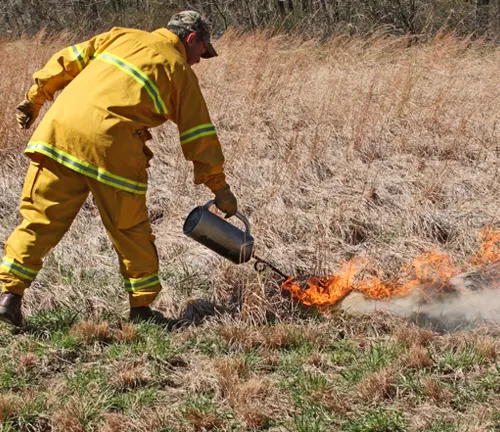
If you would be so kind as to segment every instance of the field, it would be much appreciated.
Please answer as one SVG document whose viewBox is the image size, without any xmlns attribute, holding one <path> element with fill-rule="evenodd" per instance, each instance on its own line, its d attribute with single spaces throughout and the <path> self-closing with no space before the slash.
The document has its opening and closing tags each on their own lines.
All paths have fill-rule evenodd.
<svg viewBox="0 0 500 432">
<path fill-rule="evenodd" d="M 251 264 L 235 266 L 182 235 L 183 220 L 192 208 L 212 199 L 208 190 L 192 184 L 191 166 L 183 159 L 175 126 L 166 125 L 152 131 L 154 157 L 150 173 L 149 210 L 159 249 L 163 290 L 155 306 L 167 316 L 192 325 L 170 331 L 146 324 L 135 326 L 126 323 L 127 306 L 116 259 L 94 203 L 89 199 L 60 245 L 47 256 L 44 268 L 24 298 L 28 327 L 18 334 L 0 326 L 0 431 L 258 431 L 434 431 L 500 431 L 500 316 L 499 277 L 479 292 L 481 303 L 462 295 L 459 307 L 467 309 L 466 319 L 438 326 L 397 309 L 401 316 L 366 308 L 320 310 L 299 304 L 280 292 L 281 279 L 271 272 L 256 273 Z M 221 57 L 195 66 L 225 153 L 227 178 L 239 199 L 240 209 L 250 218 L 259 255 L 298 278 L 336 274 L 344 261 L 362 257 L 370 274 L 387 281 L 401 276 L 401 269 L 429 250 L 447 255 L 456 273 L 478 271 L 500 256 L 497 248 L 486 263 L 476 260 L 485 227 L 500 227 L 499 172 L 500 50 L 488 44 L 441 34 L 428 44 L 415 45 L 405 38 L 374 37 L 369 39 L 336 38 L 323 45 L 294 36 L 227 32 L 215 43 Z M 18 204 L 27 160 L 21 153 L 31 133 L 17 130 L 13 112 L 30 84 L 30 75 L 57 49 L 79 41 L 76 35 L 39 36 L 0 42 L 0 88 L 4 96 L 0 116 L 2 147 L 0 186 L 0 238 L 3 243 L 19 221 Z M 441 325 L 448 317 L 438 312 Z"/>
</svg>

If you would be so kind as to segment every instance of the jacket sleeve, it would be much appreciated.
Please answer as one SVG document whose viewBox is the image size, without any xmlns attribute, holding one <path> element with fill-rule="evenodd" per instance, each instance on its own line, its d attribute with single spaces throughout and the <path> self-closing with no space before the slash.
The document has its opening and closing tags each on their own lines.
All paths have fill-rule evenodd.
<svg viewBox="0 0 500 432">
<path fill-rule="evenodd" d="M 194 184 L 204 184 L 215 192 L 226 185 L 225 176 L 223 168 L 224 158 L 221 146 L 214 126 L 211 121 L 205 101 L 195 74 L 188 64 L 177 64 L 172 75 L 172 92 L 171 97 L 174 110 L 169 117 L 177 124 L 183 153 L 186 159 L 193 162 L 194 168 Z"/>
<path fill-rule="evenodd" d="M 61 90 L 73 80 L 86 66 L 97 49 L 109 38 L 110 31 L 96 36 L 88 41 L 65 48 L 52 56 L 51 58 L 41 70 L 35 72 L 33 76 L 35 83 L 29 90 L 26 96 L 28 100 L 41 105 L 47 100 L 52 101 L 55 93 Z"/>
</svg>

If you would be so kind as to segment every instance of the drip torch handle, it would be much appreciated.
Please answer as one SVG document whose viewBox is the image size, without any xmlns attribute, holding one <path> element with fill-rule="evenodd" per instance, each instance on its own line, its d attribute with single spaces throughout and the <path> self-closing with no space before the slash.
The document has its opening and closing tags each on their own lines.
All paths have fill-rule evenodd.
<svg viewBox="0 0 500 432">
<path fill-rule="evenodd" d="M 237 211 L 235 215 L 237 218 L 243 222 L 245 226 L 246 232 L 249 235 L 251 235 L 251 230 L 250 223 L 248 219 L 244 214 L 239 211 Z M 215 205 L 215 200 L 209 200 L 203 207 L 207 209 Z"/>
</svg>

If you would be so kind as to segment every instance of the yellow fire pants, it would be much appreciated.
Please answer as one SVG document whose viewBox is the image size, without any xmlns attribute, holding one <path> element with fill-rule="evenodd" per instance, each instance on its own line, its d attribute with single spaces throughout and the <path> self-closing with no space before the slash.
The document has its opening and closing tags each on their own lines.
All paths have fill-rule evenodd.
<svg viewBox="0 0 500 432">
<path fill-rule="evenodd" d="M 5 255 L 0 265 L 0 279 L 3 283 L 2 291 L 22 295 L 42 267 L 44 257 L 61 239 L 70 226 L 91 191 L 100 214 L 101 218 L 118 255 L 121 273 L 124 278 L 125 289 L 129 292 L 129 300 L 132 307 L 149 306 L 161 290 L 158 274 L 158 258 L 148 214 L 145 195 L 133 194 L 107 185 L 67 168 L 51 159 L 40 154 L 35 154 L 29 166 L 23 188 L 20 209 L 23 220 L 7 241 L 5 247 Z"/>
</svg>

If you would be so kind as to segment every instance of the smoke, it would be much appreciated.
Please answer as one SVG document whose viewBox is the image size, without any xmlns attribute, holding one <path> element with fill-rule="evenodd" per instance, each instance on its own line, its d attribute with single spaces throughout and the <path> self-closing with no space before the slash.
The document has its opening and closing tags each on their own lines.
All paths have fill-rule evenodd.
<svg viewBox="0 0 500 432">
<path fill-rule="evenodd" d="M 445 289 L 422 285 L 416 287 L 407 295 L 403 297 L 395 297 L 385 301 L 368 299 L 359 293 L 354 293 L 348 296 L 342 303 L 341 308 L 348 311 L 366 313 L 377 311 L 384 311 L 408 318 L 420 325 L 448 331 L 466 327 L 485 321 L 500 323 L 500 262 L 472 272 L 459 274 L 448 281 Z"/>
</svg>

